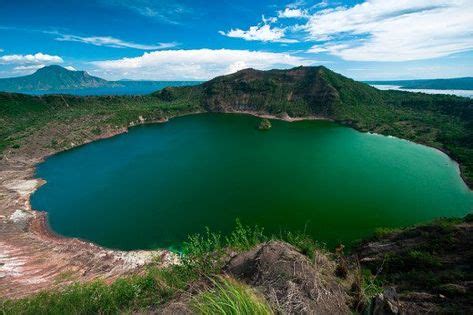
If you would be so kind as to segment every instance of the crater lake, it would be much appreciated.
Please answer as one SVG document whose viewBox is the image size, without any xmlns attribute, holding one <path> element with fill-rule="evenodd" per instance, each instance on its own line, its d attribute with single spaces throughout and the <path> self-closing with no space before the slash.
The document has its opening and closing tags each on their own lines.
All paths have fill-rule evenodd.
<svg viewBox="0 0 473 315">
<path fill-rule="evenodd" d="M 268 234 L 278 234 L 284 231 L 302 231 L 331 246 L 341 243 L 349 244 L 355 240 L 370 234 L 378 227 L 402 227 L 442 216 L 461 216 L 472 210 L 473 194 L 461 179 L 457 164 L 440 151 L 401 139 L 365 133 L 324 120 L 291 122 L 272 120 L 272 129 L 265 131 L 258 130 L 259 118 L 241 114 L 198 114 L 171 119 L 165 123 L 145 125 L 131 128 L 128 133 L 95 142 L 51 156 L 37 166 L 36 176 L 48 181 L 31 196 L 33 209 L 47 211 L 51 229 L 61 235 L 81 238 L 111 248 L 126 249 L 178 248 L 188 235 L 205 231 L 205 227 L 226 233 L 232 230 L 238 217 L 243 224 L 263 227 Z"/>
</svg>

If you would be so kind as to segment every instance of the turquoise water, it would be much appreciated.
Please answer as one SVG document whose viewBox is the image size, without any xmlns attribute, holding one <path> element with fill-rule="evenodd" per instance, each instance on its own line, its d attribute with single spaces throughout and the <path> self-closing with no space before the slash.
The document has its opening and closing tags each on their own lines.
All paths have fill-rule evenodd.
<svg viewBox="0 0 473 315">
<path fill-rule="evenodd" d="M 217 231 L 228 232 L 239 217 L 243 223 L 263 226 L 268 233 L 278 233 L 283 230 L 303 230 L 329 245 L 347 243 L 371 233 L 378 227 L 400 227 L 442 216 L 462 216 L 473 209 L 473 194 L 461 180 L 455 163 L 439 151 L 403 140 L 364 133 L 326 121 L 312 121 L 292 122 L 272 121 L 273 127 L 270 131 L 257 131 L 259 119 L 251 116 L 224 114 L 201 114 L 172 119 L 167 123 L 135 127 L 125 134 L 96 142 L 52 156 L 37 167 L 37 176 L 48 180 L 31 198 L 34 209 L 47 211 L 52 229 L 62 235 L 78 237 L 112 248 L 137 249 L 177 246 L 190 234 L 203 231 L 205 226 Z"/>
</svg>

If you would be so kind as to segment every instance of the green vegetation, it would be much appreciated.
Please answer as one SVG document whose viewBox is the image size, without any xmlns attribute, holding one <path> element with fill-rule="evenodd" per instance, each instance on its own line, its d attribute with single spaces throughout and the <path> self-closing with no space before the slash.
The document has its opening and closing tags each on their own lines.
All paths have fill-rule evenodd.
<svg viewBox="0 0 473 315">
<path fill-rule="evenodd" d="M 108 285 L 101 281 L 83 284 L 79 283 L 71 285 L 63 290 L 51 292 L 43 292 L 29 298 L 0 302 L 0 313 L 5 314 L 29 314 L 33 315 L 40 314 L 115 314 L 121 311 L 136 309 L 147 306 L 158 304 L 164 302 L 176 289 L 166 277 L 165 273 L 170 271 L 149 270 L 146 275 L 140 276 L 134 276 L 117 280 L 113 284 Z"/>
<path fill-rule="evenodd" d="M 202 292 L 193 299 L 192 304 L 197 313 L 206 315 L 221 314 L 235 315 L 242 314 L 253 314 L 258 315 L 273 314 L 273 312 L 263 297 L 261 297 L 250 287 L 230 278 L 223 278 L 222 277 L 212 281 L 214 286 L 212 289 Z"/>
<path fill-rule="evenodd" d="M 373 234 L 374 239 L 381 239 L 385 238 L 390 235 L 391 235 L 396 232 L 397 232 L 401 231 L 399 229 L 387 228 L 376 228 Z"/>
<path fill-rule="evenodd" d="M 403 292 L 409 301 L 411 292 L 413 292 L 412 301 L 416 299 L 416 292 L 434 296 L 442 293 L 448 298 L 436 313 L 462 313 L 467 309 L 471 309 L 473 296 L 467 285 L 473 280 L 473 273 L 471 267 L 471 262 L 473 258 L 473 251 L 471 245 L 473 232 L 471 222 L 471 213 L 462 219 L 458 218 L 440 218 L 430 222 L 392 232 L 376 239 L 370 240 L 371 254 L 367 257 L 362 257 L 366 260 L 364 267 L 377 274 L 377 279 L 382 281 L 387 286 L 395 286 L 398 292 Z M 359 247 L 363 249 L 363 244 Z"/>
<path fill-rule="evenodd" d="M 352 286 L 352 294 L 354 298 L 354 303 L 353 308 L 358 311 L 361 312 L 369 305 L 374 297 L 383 292 L 382 281 L 375 275 L 373 275 L 369 269 L 362 269 L 359 265 L 356 271 L 354 282 Z"/>
<path fill-rule="evenodd" d="M 258 127 L 259 130 L 269 130 L 271 127 L 271 122 L 267 119 L 265 118 L 261 120 Z"/>
<path fill-rule="evenodd" d="M 132 96 L 82 97 L 63 95 L 53 95 L 37 97 L 19 94 L 0 93 L 0 152 L 9 147 L 27 145 L 28 153 L 32 155 L 43 149 L 52 145 L 55 150 L 67 149 L 71 142 L 79 144 L 88 139 L 92 139 L 101 134 L 127 127 L 138 122 L 140 116 L 146 121 L 156 121 L 177 115 L 196 111 L 200 109 L 198 101 L 190 95 L 188 99 L 165 102 L 156 97 L 144 96 Z"/>
</svg>

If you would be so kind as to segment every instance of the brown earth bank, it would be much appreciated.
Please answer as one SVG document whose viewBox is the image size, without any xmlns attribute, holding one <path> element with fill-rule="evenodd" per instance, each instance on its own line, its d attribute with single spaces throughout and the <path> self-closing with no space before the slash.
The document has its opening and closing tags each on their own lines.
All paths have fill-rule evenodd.
<svg viewBox="0 0 473 315">
<path fill-rule="evenodd" d="M 42 134 L 41 132 L 30 135 L 28 141 L 32 144 L 19 150 L 10 150 L 6 152 L 0 162 L 0 297 L 13 298 L 21 297 L 41 290 L 59 287 L 78 281 L 88 281 L 99 278 L 111 281 L 120 276 L 134 272 L 158 257 L 163 266 L 174 263 L 176 259 L 175 255 L 166 250 L 150 251 L 120 251 L 107 249 L 79 239 L 63 237 L 55 234 L 49 229 L 46 213 L 30 208 L 30 196 L 44 181 L 34 178 L 35 166 L 48 156 L 57 152 L 42 145 L 50 142 L 56 132 L 70 134 L 76 125 L 71 125 L 57 125 L 54 132 Z M 110 127 L 100 135 L 91 134 L 70 141 L 69 148 L 84 144 L 99 139 L 110 137 L 127 131 L 126 127 L 115 129 Z"/>
</svg>

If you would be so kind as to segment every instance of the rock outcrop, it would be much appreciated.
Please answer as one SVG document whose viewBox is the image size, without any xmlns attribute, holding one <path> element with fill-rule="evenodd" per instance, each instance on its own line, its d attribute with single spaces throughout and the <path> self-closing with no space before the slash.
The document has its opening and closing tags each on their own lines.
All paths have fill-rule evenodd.
<svg viewBox="0 0 473 315">
<path fill-rule="evenodd" d="M 295 248 L 289 244 L 277 241 L 272 241 L 259 245 L 254 249 L 231 258 L 224 269 L 227 273 L 238 279 L 243 281 L 261 291 L 274 309 L 286 314 L 350 314 L 349 299 L 343 288 L 334 274 L 335 262 L 321 253 L 316 254 L 315 262 L 312 262 Z"/>
</svg>

